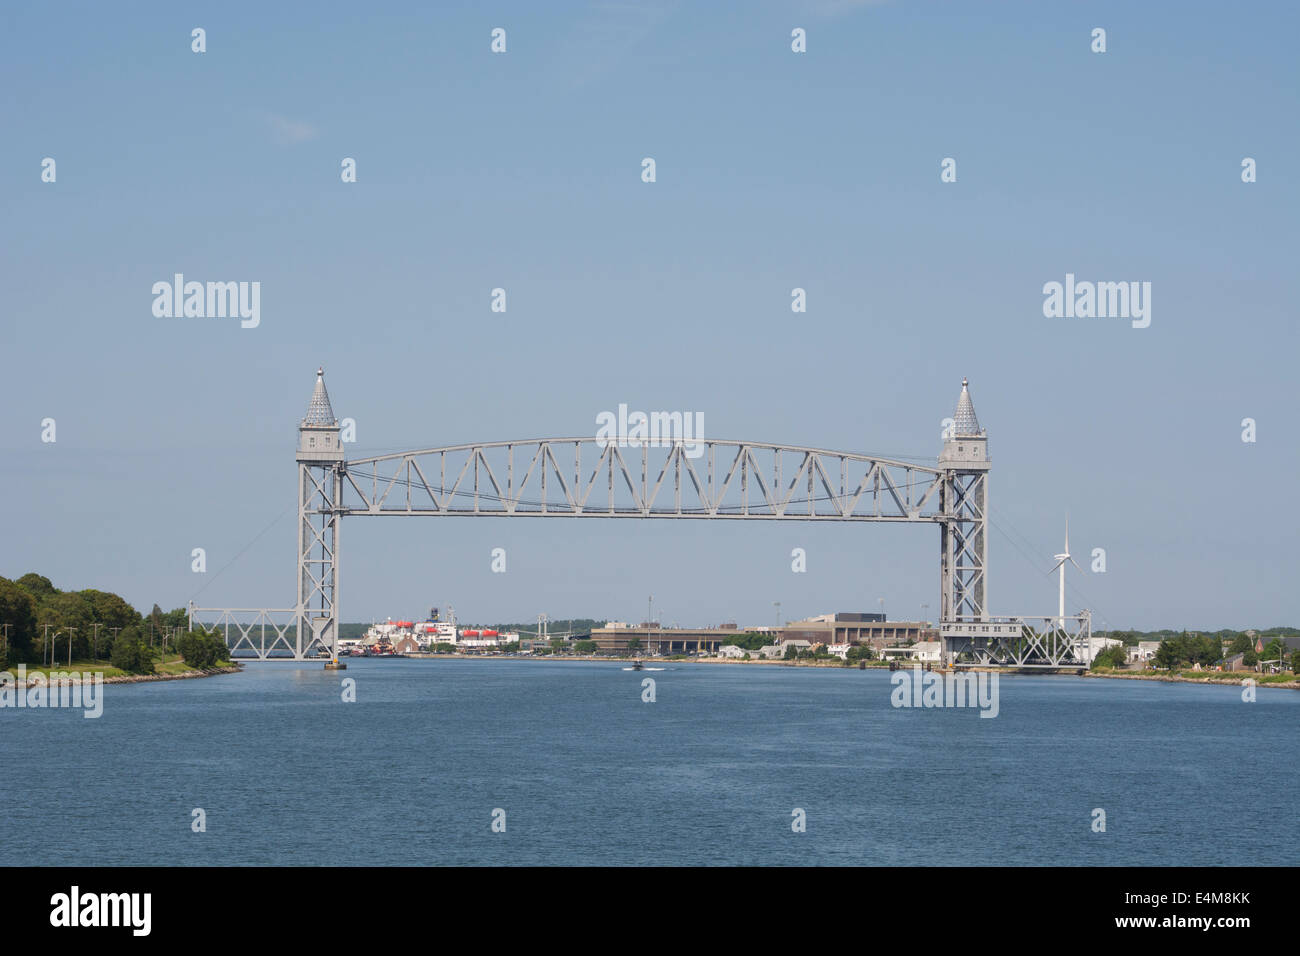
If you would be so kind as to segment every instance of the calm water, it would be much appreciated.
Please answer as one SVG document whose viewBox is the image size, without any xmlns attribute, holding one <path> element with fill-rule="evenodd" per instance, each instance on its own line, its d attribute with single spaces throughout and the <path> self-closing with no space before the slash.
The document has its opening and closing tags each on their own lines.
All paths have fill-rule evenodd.
<svg viewBox="0 0 1300 956">
<path fill-rule="evenodd" d="M 888 672 L 678 664 L 656 673 L 624 672 L 618 664 L 537 661 L 361 660 L 340 675 L 312 665 L 251 664 L 244 673 L 201 680 L 107 686 L 103 717 L 88 721 L 77 711 L 0 709 L 0 830 L 6 862 L 42 864 L 1090 864 L 1294 864 L 1300 825 L 1294 802 L 1300 758 L 1300 692 L 1260 689 L 1256 704 L 1242 703 L 1239 689 L 1075 678 L 1003 677 L 997 719 L 979 719 L 977 710 L 893 709 Z M 1106 809 L 1107 833 L 1090 832 L 1090 811 Z M 191 833 L 191 810 L 206 809 L 207 833 Z M 340 701 L 343 677 L 356 679 L 357 703 Z M 641 680 L 657 680 L 657 702 L 641 702 Z M 807 833 L 791 832 L 791 810 L 806 810 Z M 506 833 L 490 831 L 492 809 L 506 809 Z"/>
</svg>

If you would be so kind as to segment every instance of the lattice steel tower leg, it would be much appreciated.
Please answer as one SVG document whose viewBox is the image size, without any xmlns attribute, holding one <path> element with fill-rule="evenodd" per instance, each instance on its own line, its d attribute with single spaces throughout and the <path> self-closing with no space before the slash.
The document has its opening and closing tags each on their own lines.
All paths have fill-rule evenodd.
<svg viewBox="0 0 1300 956">
<path fill-rule="evenodd" d="M 295 657 L 303 660 L 323 648 L 336 660 L 338 626 L 340 517 L 344 460 L 338 421 L 334 417 L 323 379 L 323 369 L 318 369 L 317 378 L 307 413 L 300 425 L 297 454 L 298 470 L 298 529 L 297 636 Z"/>
<path fill-rule="evenodd" d="M 946 435 L 938 466 L 944 471 L 940 494 L 941 532 L 941 622 L 988 621 L 987 584 L 988 550 L 988 473 L 990 469 L 986 431 L 980 428 L 969 393 L 967 380 L 964 379 L 951 430 Z"/>
</svg>

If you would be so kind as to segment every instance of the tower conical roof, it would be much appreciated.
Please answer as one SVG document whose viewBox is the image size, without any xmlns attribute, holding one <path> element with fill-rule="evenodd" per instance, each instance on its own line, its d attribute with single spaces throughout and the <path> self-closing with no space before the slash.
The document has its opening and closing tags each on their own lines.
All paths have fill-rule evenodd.
<svg viewBox="0 0 1300 956">
<path fill-rule="evenodd" d="M 954 416 L 954 435 L 975 437 L 982 434 L 969 392 L 967 380 L 963 378 L 961 391 Z"/>
<path fill-rule="evenodd" d="M 316 384 L 309 405 L 307 413 L 302 422 L 303 426 L 333 426 L 337 424 L 323 380 L 323 368 L 318 368 Z"/>
</svg>

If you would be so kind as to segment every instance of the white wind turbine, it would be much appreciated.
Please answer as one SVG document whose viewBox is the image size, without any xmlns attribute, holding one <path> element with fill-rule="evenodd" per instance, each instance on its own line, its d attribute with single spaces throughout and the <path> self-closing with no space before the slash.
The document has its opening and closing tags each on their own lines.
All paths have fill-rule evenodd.
<svg viewBox="0 0 1300 956">
<path fill-rule="evenodd" d="M 1051 570 L 1056 572 L 1059 568 L 1059 617 L 1058 624 L 1064 631 L 1065 625 L 1065 564 L 1067 560 L 1082 572 L 1082 568 L 1074 561 L 1069 551 L 1069 523 L 1067 514 L 1064 552 L 1053 555 L 1057 562 Z"/>
</svg>

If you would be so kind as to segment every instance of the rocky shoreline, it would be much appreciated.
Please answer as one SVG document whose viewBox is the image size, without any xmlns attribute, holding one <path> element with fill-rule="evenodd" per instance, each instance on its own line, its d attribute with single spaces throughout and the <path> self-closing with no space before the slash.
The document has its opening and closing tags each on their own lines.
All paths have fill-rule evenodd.
<svg viewBox="0 0 1300 956">
<path fill-rule="evenodd" d="M 1087 671 L 1082 676 L 1096 678 L 1139 680 L 1201 684 L 1211 684 L 1241 686 L 1244 680 L 1252 677 L 1251 672 L 1238 672 L 1242 677 L 1219 677 L 1189 678 L 1175 674 L 1161 674 L 1141 672 L 1131 673 L 1106 673 Z M 1281 682 L 1255 682 L 1258 688 L 1271 687 L 1300 690 L 1300 679 Z"/>
</svg>

